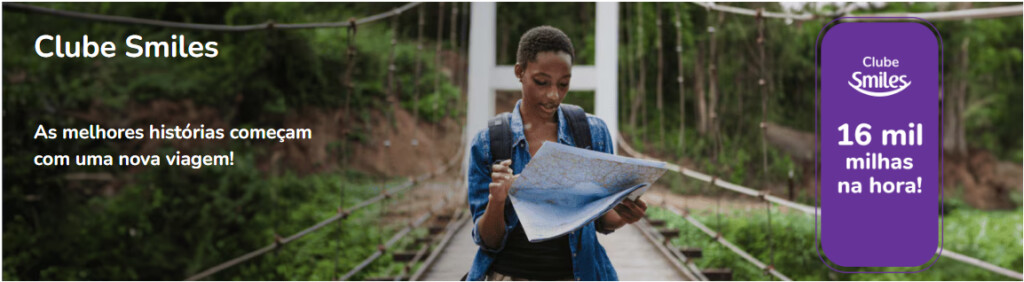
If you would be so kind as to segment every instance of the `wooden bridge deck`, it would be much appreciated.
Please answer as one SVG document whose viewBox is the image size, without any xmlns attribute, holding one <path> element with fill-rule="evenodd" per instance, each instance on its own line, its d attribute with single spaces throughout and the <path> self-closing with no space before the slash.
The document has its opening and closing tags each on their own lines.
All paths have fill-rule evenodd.
<svg viewBox="0 0 1024 282">
<path fill-rule="evenodd" d="M 686 279 L 658 249 L 643 235 L 643 231 L 634 225 L 628 225 L 609 235 L 598 234 L 599 241 L 606 250 L 618 274 L 620 280 L 677 281 Z M 462 225 L 448 244 L 441 252 L 438 258 L 425 272 L 421 279 L 428 281 L 451 280 L 459 280 L 469 269 L 478 248 L 473 242 L 471 235 L 472 223 L 468 222 Z"/>
</svg>

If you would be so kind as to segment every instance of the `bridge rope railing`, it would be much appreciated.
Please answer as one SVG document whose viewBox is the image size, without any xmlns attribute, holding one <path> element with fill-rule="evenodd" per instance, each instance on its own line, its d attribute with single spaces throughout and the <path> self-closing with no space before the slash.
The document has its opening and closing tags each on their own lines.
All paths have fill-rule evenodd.
<svg viewBox="0 0 1024 282">
<path fill-rule="evenodd" d="M 466 183 L 462 182 L 458 189 L 453 190 L 446 190 L 447 195 L 430 209 L 428 213 L 415 220 L 410 221 L 406 228 L 396 233 L 386 244 L 379 246 L 378 250 L 339 279 L 345 282 L 370 265 L 393 247 L 400 240 L 410 234 L 412 230 L 423 224 L 426 218 L 434 217 L 444 208 L 450 206 L 449 203 L 455 205 L 454 210 L 450 216 L 444 229 L 445 233 L 439 241 L 432 231 L 427 235 L 428 239 L 414 255 L 402 268 L 398 275 L 393 277 L 393 281 L 400 281 L 406 278 L 417 263 L 423 261 L 423 264 L 412 277 L 428 268 L 447 244 L 453 235 L 455 230 L 467 221 L 468 213 L 459 205 L 465 205 L 467 193 L 465 193 Z M 427 251 L 432 249 L 431 253 L 425 258 Z M 424 237 L 418 237 L 418 241 Z M 413 278 L 409 280 L 419 280 Z"/>
<path fill-rule="evenodd" d="M 858 17 L 915 17 L 933 21 L 979 19 L 1019 16 L 1024 15 L 1024 5 L 1017 5 L 918 13 L 894 13 L 862 14 L 854 15 L 849 13 L 857 8 L 853 5 L 847 6 L 830 15 L 819 15 L 807 13 L 800 14 L 768 12 L 762 8 L 756 9 L 750 9 L 717 4 L 713 2 L 694 2 L 710 11 L 712 10 L 754 17 L 758 23 L 758 45 L 763 49 L 763 18 L 775 18 L 791 20 L 811 20 L 824 17 L 831 18 L 843 16 Z M 796 203 L 770 194 L 765 191 L 761 191 L 745 187 L 721 180 L 717 177 L 690 170 L 674 164 L 669 164 L 669 169 L 689 177 L 697 179 L 718 187 L 761 199 L 770 205 L 772 203 L 801 211 L 809 215 L 822 214 L 817 207 Z M 945 255 L 951 259 L 1019 280 L 1024 280 L 1024 274 L 1011 270 L 943 248 L 937 248 L 936 253 Z M 766 121 L 767 106 L 762 100 L 762 121 L 761 125 L 764 161 L 767 170 L 766 143 L 763 136 L 764 125 Z M 644 158 L 653 159 L 634 150 L 625 142 L 621 136 L 617 136 L 620 147 L 630 155 Z M 764 96 L 763 85 L 764 68 L 759 72 L 762 77 L 758 82 L 762 89 L 762 96 Z M 771 220 L 769 206 L 768 215 L 769 227 Z M 871 20 L 869 19 L 853 19 L 857 20 Z M 764 56 L 762 49 L 761 60 Z"/>
<path fill-rule="evenodd" d="M 168 28 L 187 29 L 203 31 L 242 32 L 279 29 L 283 30 L 292 29 L 347 28 L 347 54 L 348 62 L 344 77 L 344 85 L 347 90 L 345 108 L 348 112 L 349 97 L 353 95 L 353 87 L 351 75 L 355 51 L 353 43 L 357 26 L 371 23 L 393 17 L 391 25 L 392 37 L 390 54 L 388 59 L 387 96 L 392 100 L 397 99 L 396 84 L 394 76 L 395 66 L 394 60 L 397 41 L 397 16 L 406 11 L 423 3 L 411 2 L 384 12 L 361 18 L 352 18 L 345 21 L 305 23 L 278 23 L 272 20 L 260 24 L 238 25 L 212 24 L 179 22 L 61 10 L 20 3 L 3 3 L 4 11 L 11 10 L 84 20 L 119 24 L 140 25 Z M 229 260 L 191 276 L 186 279 L 190 281 L 199 280 L 282 247 L 286 244 L 331 224 L 345 219 L 354 212 L 399 194 L 413 187 L 418 183 L 443 174 L 460 161 L 464 144 L 460 145 L 454 158 L 435 171 L 426 173 L 410 179 L 389 189 L 383 188 L 380 194 L 360 202 L 346 210 L 339 206 L 336 214 L 296 233 L 287 237 L 281 237 L 275 234 L 273 243 Z M 413 222 L 382 246 L 393 246 L 396 238 L 400 239 L 411 231 L 411 227 L 420 225 L 432 211 Z M 419 15 L 418 50 L 422 50 L 423 10 L 421 6 Z M 411 143 L 416 146 L 418 142 L 414 138 Z M 386 140 L 384 145 L 389 147 L 390 140 Z M 353 273 L 366 266 L 362 264 Z M 379 247 L 378 253 L 382 252 L 384 248 Z M 417 65 L 417 73 L 420 71 Z"/>
<path fill-rule="evenodd" d="M 844 16 L 853 17 L 914 17 L 932 21 L 939 21 L 992 18 L 1016 16 L 1024 15 L 1024 5 L 1011 5 L 994 7 L 963 9 L 959 10 L 915 13 L 888 13 L 866 14 L 848 14 L 855 9 L 851 8 L 840 9 L 838 12 L 826 15 L 821 15 L 809 13 L 802 13 L 796 14 L 785 12 L 775 12 L 761 11 L 761 16 L 767 18 L 806 21 L 824 18 L 831 18 Z M 719 4 L 712 2 L 693 2 L 695 4 L 711 10 L 755 17 L 758 16 L 759 11 L 755 9 L 751 9 Z"/>
<path fill-rule="evenodd" d="M 420 226 L 436 214 L 442 211 L 449 203 L 449 200 L 446 196 L 442 201 L 438 202 L 425 213 L 418 217 L 408 222 L 406 226 L 391 237 L 386 243 L 379 245 L 377 250 L 344 275 L 338 279 L 345 282 L 370 265 L 376 260 L 385 254 L 401 240 L 410 234 L 412 231 Z M 462 209 L 455 209 L 457 214 Z M 410 263 L 417 261 L 415 257 Z M 408 266 L 403 271 L 408 272 Z M 399 275 L 399 277 L 403 276 L 404 274 Z"/>
<path fill-rule="evenodd" d="M 679 173 L 685 176 L 707 182 L 712 185 L 742 194 L 758 198 L 764 201 L 777 204 L 781 206 L 785 206 L 809 215 L 821 214 L 820 208 L 786 200 L 772 195 L 766 191 L 762 191 L 738 185 L 726 181 L 720 180 L 716 177 L 705 174 L 682 167 L 678 165 L 666 162 L 669 170 Z M 943 248 L 937 248 L 936 253 L 941 254 L 945 257 L 1005 276 L 1020 280 L 1024 280 L 1024 274 L 975 258 L 968 256 Z M 628 155 L 639 158 L 661 161 L 661 160 L 645 155 L 637 151 L 628 144 L 621 135 L 617 137 L 619 147 Z M 692 221 L 688 220 L 692 223 L 696 222 L 696 218 Z"/>
<path fill-rule="evenodd" d="M 78 12 L 55 9 L 20 3 L 3 3 L 3 8 L 76 19 L 123 24 L 144 25 L 168 28 L 186 29 L 206 31 L 241 32 L 280 29 L 304 29 L 327 28 L 340 28 L 366 24 L 397 15 L 422 3 L 420 2 L 412 2 L 388 11 L 357 19 L 334 22 L 294 23 L 277 23 L 272 20 L 259 24 L 239 25 L 211 24 L 178 22 L 131 17 Z"/>
<path fill-rule="evenodd" d="M 658 232 L 646 218 L 644 218 L 635 223 L 639 228 L 644 236 L 667 258 L 676 258 L 670 262 L 677 269 L 689 279 L 695 281 L 710 281 L 696 265 L 693 259 L 688 257 L 677 249 L 672 247 L 670 240 Z"/>
<path fill-rule="evenodd" d="M 932 21 L 964 20 L 967 19 L 980 19 L 1019 16 L 1024 15 L 1024 5 L 1013 5 L 1011 6 L 1006 6 L 966 9 L 950 11 L 910 13 L 892 13 L 864 14 L 848 15 L 854 17 L 914 17 Z"/>
<path fill-rule="evenodd" d="M 657 195 L 652 195 L 654 201 L 663 203 L 665 208 L 682 217 L 731 251 L 768 274 L 785 281 L 791 281 L 791 279 L 775 269 L 773 265 L 765 264 L 723 237 L 721 233 L 716 232 L 689 215 L 690 214 L 680 212 L 669 205 Z M 811 208 L 808 206 L 791 202 L 780 198 L 776 198 L 772 200 L 768 200 L 765 193 L 749 188 L 744 187 L 727 182 L 717 180 L 717 178 L 681 167 L 671 163 L 666 163 L 669 170 L 716 185 L 722 188 L 749 195 L 758 197 L 766 201 L 777 201 L 781 203 L 786 203 L 795 207 L 806 208 Z M 634 149 L 620 136 L 617 137 L 619 147 L 629 155 L 635 157 L 659 161 L 660 160 L 641 154 Z"/>
<path fill-rule="evenodd" d="M 676 172 L 689 177 L 710 183 L 712 185 L 746 195 L 763 199 L 763 200 L 791 208 L 812 215 L 816 212 L 816 208 L 811 206 L 794 202 L 775 196 L 771 195 L 766 192 L 734 184 L 727 181 L 721 180 L 716 177 L 689 169 L 675 164 L 666 162 L 668 170 Z M 637 151 L 633 148 L 620 136 L 617 138 L 619 147 L 628 155 L 639 158 L 660 161 L 660 160 L 643 154 Z"/>
<path fill-rule="evenodd" d="M 435 207 L 415 219 L 410 221 L 406 226 L 395 234 L 385 243 L 378 246 L 377 250 L 340 278 L 341 281 L 346 281 L 367 267 L 377 259 L 384 255 L 385 253 L 402 239 L 429 219 L 439 209 L 443 202 L 439 202 Z"/>
<path fill-rule="evenodd" d="M 784 281 L 793 281 L 791 279 L 775 269 L 773 265 L 765 264 L 745 251 L 741 248 L 732 243 L 722 236 L 722 233 L 711 229 L 686 212 L 681 212 L 677 209 L 671 206 L 665 206 L 665 208 L 677 215 L 682 217 L 716 241 L 752 264 L 778 278 Z"/>
<path fill-rule="evenodd" d="M 698 5 L 710 10 L 750 16 L 756 16 L 758 12 L 753 9 L 742 8 L 719 4 L 712 2 L 694 2 L 694 4 Z M 765 11 L 762 15 L 764 17 L 771 18 L 788 19 L 804 21 L 816 19 L 818 17 L 814 14 L 806 13 L 797 14 L 774 12 L 769 12 Z"/>
<path fill-rule="evenodd" d="M 449 222 L 445 229 L 445 233 L 433 248 L 431 252 L 418 269 L 413 274 L 409 276 L 409 281 L 420 281 L 421 279 L 437 260 L 442 252 L 448 245 L 454 237 L 458 230 L 469 221 L 471 218 L 467 209 L 460 208 L 454 214 L 458 217 L 453 217 L 453 220 Z M 404 272 L 407 272 L 411 268 L 407 266 Z"/>
<path fill-rule="evenodd" d="M 741 248 L 724 238 L 721 233 L 710 228 L 695 218 L 689 215 L 689 211 L 685 210 L 681 211 L 677 208 L 667 203 L 657 195 L 650 195 L 653 202 L 661 202 L 662 207 L 676 215 L 685 219 L 689 224 L 693 225 L 719 243 L 748 262 L 752 264 L 764 272 L 784 281 L 792 281 L 792 279 L 775 269 L 773 265 L 767 264 L 756 258 Z"/>
<path fill-rule="evenodd" d="M 417 280 L 430 267 L 453 236 L 456 230 L 464 224 L 468 218 L 468 214 L 464 208 L 456 207 L 444 229 L 445 233 L 440 240 L 431 240 L 422 246 L 404 266 L 398 275 L 394 277 L 394 281 L 400 281 L 406 277 L 417 262 L 423 260 L 423 264 L 413 275 L 409 276 L 410 280 Z M 405 227 L 392 236 L 386 243 L 379 245 L 377 250 L 338 279 L 341 281 L 347 281 L 366 268 L 393 248 L 399 242 L 432 217 L 436 215 L 451 203 L 456 205 L 465 204 L 465 193 L 461 193 L 458 195 L 445 197 L 434 205 L 428 212 L 415 219 L 410 220 Z M 456 192 L 465 192 L 466 183 L 463 183 Z M 426 251 L 433 249 L 425 259 Z"/>
<path fill-rule="evenodd" d="M 389 189 L 384 189 L 382 193 L 362 201 L 346 209 L 338 206 L 336 214 L 290 236 L 282 238 L 276 237 L 273 243 L 261 248 L 242 255 L 222 263 L 186 278 L 187 281 L 194 281 L 202 279 L 226 269 L 247 261 L 274 250 L 280 248 L 289 243 L 333 223 L 337 221 L 346 219 L 351 214 L 359 210 L 406 191 L 415 186 L 419 183 L 444 174 L 451 168 L 458 166 L 462 158 L 464 144 L 462 144 L 457 151 L 456 156 L 446 162 L 442 167 L 407 180 Z"/>
</svg>

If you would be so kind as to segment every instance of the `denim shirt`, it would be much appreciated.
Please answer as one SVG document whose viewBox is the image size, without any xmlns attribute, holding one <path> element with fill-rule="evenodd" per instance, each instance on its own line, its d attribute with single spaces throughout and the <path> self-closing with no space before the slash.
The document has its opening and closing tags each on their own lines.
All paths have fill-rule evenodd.
<svg viewBox="0 0 1024 282">
<path fill-rule="evenodd" d="M 504 236 L 499 247 L 494 249 L 486 247 L 477 229 L 477 221 L 485 212 L 489 199 L 489 189 L 492 161 L 488 128 L 477 133 L 472 143 L 471 152 L 470 169 L 468 173 L 468 201 L 473 220 L 472 237 L 479 248 L 466 280 L 483 280 L 498 253 L 505 247 L 509 235 L 519 222 L 517 215 L 509 203 L 506 203 L 505 218 L 506 223 Z M 597 281 L 602 280 L 618 280 L 617 275 L 604 249 L 598 242 L 594 221 L 568 234 L 572 258 L 573 272 L 575 280 Z M 523 121 L 520 114 L 521 99 L 516 105 L 511 115 L 511 127 L 513 144 L 512 155 L 512 167 L 514 174 L 520 174 L 531 158 L 524 130 Z M 592 150 L 613 154 L 613 143 L 606 125 L 601 119 L 588 114 L 587 117 L 591 132 Z M 575 146 L 566 118 L 559 107 L 558 113 L 558 143 Z M 537 147 L 541 144 L 531 144 Z"/>
</svg>

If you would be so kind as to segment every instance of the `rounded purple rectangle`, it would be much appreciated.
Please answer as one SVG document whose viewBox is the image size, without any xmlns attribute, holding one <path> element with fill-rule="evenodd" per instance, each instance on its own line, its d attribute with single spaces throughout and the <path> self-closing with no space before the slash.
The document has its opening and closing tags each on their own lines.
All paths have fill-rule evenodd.
<svg viewBox="0 0 1024 282">
<path fill-rule="evenodd" d="M 934 256 L 939 245 L 940 157 L 941 149 L 939 45 L 931 29 L 916 22 L 856 22 L 837 24 L 824 34 L 821 44 L 820 60 L 821 64 L 820 121 L 821 248 L 828 259 L 842 267 L 916 267 L 926 263 Z"/>
</svg>

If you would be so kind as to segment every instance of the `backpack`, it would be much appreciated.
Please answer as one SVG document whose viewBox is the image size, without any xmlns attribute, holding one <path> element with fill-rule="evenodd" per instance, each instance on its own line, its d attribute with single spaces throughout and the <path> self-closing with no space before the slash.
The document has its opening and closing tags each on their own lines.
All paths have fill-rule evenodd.
<svg viewBox="0 0 1024 282">
<path fill-rule="evenodd" d="M 502 160 L 510 159 L 513 145 L 512 134 L 510 125 L 511 117 L 511 113 L 506 112 L 498 115 L 490 119 L 488 123 L 492 163 Z M 564 103 L 559 106 L 566 118 L 574 141 L 577 148 L 592 149 L 592 143 L 589 123 L 585 111 L 579 106 Z"/>
</svg>

